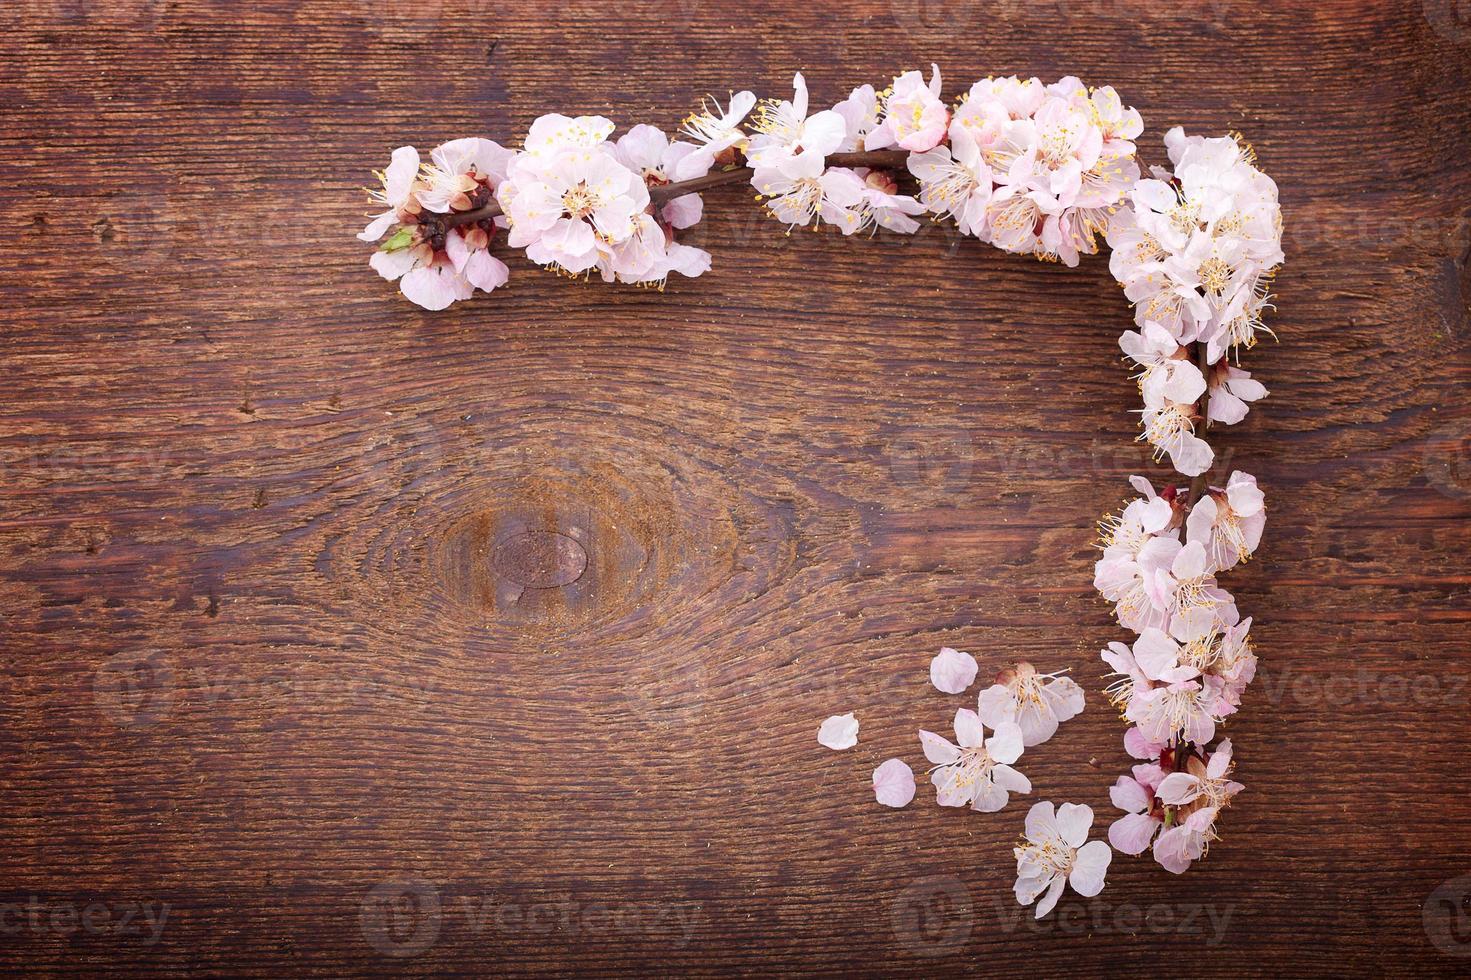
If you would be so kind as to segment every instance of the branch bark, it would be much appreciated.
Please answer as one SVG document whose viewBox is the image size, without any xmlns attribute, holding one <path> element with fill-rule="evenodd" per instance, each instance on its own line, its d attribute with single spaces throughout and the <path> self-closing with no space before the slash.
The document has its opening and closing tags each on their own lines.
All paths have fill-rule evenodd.
<svg viewBox="0 0 1471 980">
<path fill-rule="evenodd" d="M 1209 429 L 1209 410 L 1211 366 L 1208 361 L 1208 345 L 1203 341 L 1198 341 L 1194 345 L 1197 365 L 1206 381 L 1206 388 L 1197 403 L 1197 411 L 1200 417 L 1200 425 L 1202 429 Z M 1208 482 L 1209 467 L 1207 471 L 1195 476 L 1191 483 L 1186 504 L 1187 511 L 1196 503 L 1205 492 Z"/>
<path fill-rule="evenodd" d="M 755 171 L 749 166 L 739 166 L 730 169 L 712 172 L 698 178 L 651 187 L 649 191 L 651 203 L 657 205 L 685 195 L 728 184 L 748 182 Z M 879 169 L 903 169 L 909 152 L 902 150 L 879 150 L 829 154 L 827 160 L 828 166 Z M 445 230 L 500 216 L 503 212 L 498 202 L 493 201 L 480 208 L 428 218 L 421 216 L 422 223 L 435 223 Z"/>
</svg>

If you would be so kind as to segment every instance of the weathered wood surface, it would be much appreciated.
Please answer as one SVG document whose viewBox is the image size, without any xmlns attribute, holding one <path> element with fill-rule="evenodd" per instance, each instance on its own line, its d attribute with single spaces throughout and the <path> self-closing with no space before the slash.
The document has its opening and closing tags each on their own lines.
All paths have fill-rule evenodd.
<svg viewBox="0 0 1471 980">
<path fill-rule="evenodd" d="M 1471 952 L 1471 813 L 1462 751 L 1471 731 L 1471 406 L 1467 403 L 1471 227 L 1471 18 L 1458 2 L 979 3 L 900 0 L 838 4 L 374 2 L 19 1 L 0 9 L 0 206 L 7 394 L 0 412 L 0 574 L 5 648 L 0 816 L 0 963 L 15 969 L 160 973 L 653 971 L 1174 975 L 1454 972 Z M 479 133 L 511 140 L 542 110 L 593 111 L 672 126 L 702 92 L 749 86 L 777 95 L 801 67 L 821 100 L 933 59 L 956 90 L 990 71 L 1113 83 L 1146 117 L 1149 161 L 1167 125 L 1246 133 L 1282 189 L 1288 257 L 1271 342 L 1246 358 L 1273 395 L 1220 444 L 1267 487 L 1272 519 L 1261 558 L 1228 578 L 1259 633 L 1264 668 L 1231 733 L 1246 786 L 1207 862 L 1180 879 L 1120 856 L 1104 893 L 1033 927 L 1009 894 L 1024 800 L 993 816 L 939 810 L 928 791 L 901 813 L 872 804 L 868 772 L 961 704 L 927 687 L 925 661 L 942 644 L 1073 671 L 1090 692 L 1090 710 L 1023 760 L 1040 799 L 1084 801 L 1112 820 L 1106 789 L 1125 763 L 1095 650 L 1120 634 L 1091 590 L 1091 525 L 1149 465 L 1132 441 L 1134 396 L 1114 345 L 1128 312 L 1101 259 L 1074 270 L 1035 264 L 935 230 L 910 240 L 783 236 L 737 188 L 711 192 L 699 240 L 716 255 L 713 273 L 658 293 L 569 283 L 514 261 L 512 289 L 435 316 L 416 311 L 365 267 L 359 189 L 393 146 Z M 859 748 L 835 755 L 813 741 L 821 717 L 849 709 L 864 721 Z M 121 926 L 130 902 L 169 912 L 156 943 L 141 918 Z"/>
</svg>

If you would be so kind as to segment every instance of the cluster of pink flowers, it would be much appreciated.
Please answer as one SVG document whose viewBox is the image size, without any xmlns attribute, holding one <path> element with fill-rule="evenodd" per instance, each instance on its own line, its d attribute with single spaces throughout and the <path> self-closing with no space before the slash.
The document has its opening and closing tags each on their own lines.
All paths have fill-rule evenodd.
<svg viewBox="0 0 1471 980">
<path fill-rule="evenodd" d="M 957 105 L 947 130 L 948 145 L 936 145 L 909 159 L 909 169 L 921 182 L 920 200 L 933 212 L 954 217 L 961 230 L 1006 251 L 1057 259 L 1076 267 L 1080 255 L 1097 252 L 1097 236 L 1106 232 L 1108 220 L 1139 176 L 1133 140 L 1143 131 L 1139 112 L 1125 107 L 1111 86 L 1090 90 L 1071 75 L 1048 86 L 1036 78 L 1022 80 L 1014 77 L 978 81 Z"/>
<path fill-rule="evenodd" d="M 810 114 L 806 80 L 797 74 L 793 99 L 763 103 L 746 153 L 756 172 L 751 182 L 766 199 L 769 212 L 789 226 L 831 224 L 847 235 L 874 226 L 909 234 L 919 227 L 913 216 L 927 212 L 956 220 L 960 230 L 1006 250 L 1077 264 L 1080 254 L 1093 254 L 1112 214 L 1139 176 L 1133 140 L 1142 130 L 1141 118 L 1108 87 L 1090 90 L 1072 76 L 1047 86 L 1037 79 L 989 78 L 976 83 L 952 109 L 942 99 L 940 70 L 934 65 L 928 81 L 916 70 L 897 76 L 883 93 L 862 85 L 834 107 Z M 826 165 L 829 154 L 890 149 L 909 150 L 904 166 L 920 184 L 918 197 L 900 194 L 893 171 Z"/>
<path fill-rule="evenodd" d="M 1158 458 L 1168 455 L 1176 471 L 1190 477 L 1206 472 L 1215 453 L 1197 430 L 1204 423 L 1236 424 L 1246 416 L 1249 404 L 1268 394 L 1264 386 L 1227 360 L 1232 351 L 1251 347 L 1266 328 L 1262 317 L 1269 304 L 1268 286 L 1284 256 L 1281 249 L 1282 219 L 1275 182 L 1254 166 L 1254 154 L 1236 138 L 1186 137 L 1177 126 L 1164 139 L 1175 172 L 1155 167 L 1151 178 L 1137 181 L 1128 192 L 1129 204 L 1113 213 L 1107 232 L 1111 270 L 1133 304 L 1138 330 L 1124 333 L 1119 346 L 1136 366 L 1143 403 L 1140 438 L 1152 446 Z M 1209 392 L 1204 410 L 1196 403 Z M 1190 344 L 1197 344 L 1198 355 L 1191 356 Z"/>
<path fill-rule="evenodd" d="M 1205 747 L 1216 737 L 1217 727 L 1240 706 L 1242 694 L 1255 675 L 1257 661 L 1249 642 L 1250 618 L 1240 618 L 1232 595 L 1217 584 L 1215 575 L 1249 558 L 1259 543 L 1265 521 L 1264 498 L 1253 477 L 1236 470 L 1222 487 L 1207 487 L 1198 501 L 1188 507 L 1188 493 L 1172 485 L 1157 495 L 1147 479 L 1131 478 L 1140 495 L 1102 523 L 1102 555 L 1095 567 L 1095 586 L 1113 605 L 1120 624 L 1139 635 L 1132 646 L 1113 641 L 1100 655 L 1118 679 L 1107 692 L 1130 725 L 1123 742 L 1128 753 L 1143 763 L 1114 787 L 1113 801 L 1128 814 L 1112 826 L 1109 839 L 1117 850 L 1137 855 L 1153 843 L 1156 861 L 1178 874 L 1203 853 L 1214 834 L 1214 818 L 1241 786 L 1224 778 L 1230 762 L 1229 742 L 1207 756 Z M 1187 799 L 1175 791 L 1185 774 L 1216 781 Z M 1182 845 L 1181 828 L 1189 823 L 1189 847 Z"/>
<path fill-rule="evenodd" d="M 736 93 L 725 107 L 713 102 L 684 120 L 678 140 L 649 125 L 637 125 L 615 141 L 613 123 L 600 116 L 543 115 L 533 123 L 519 152 L 485 139 L 457 139 L 432 151 L 433 163 L 422 167 L 413 147 L 399 147 L 372 198 L 385 206 L 359 237 L 382 245 L 370 264 L 418 305 L 434 310 L 506 283 L 508 268 L 488 250 L 497 233 L 539 265 L 576 276 L 597 272 L 603 280 L 661 287 L 672 273 L 696 278 L 711 267 L 708 253 L 678 242 L 676 234 L 701 220 L 702 200 L 695 192 L 656 202 L 657 189 L 703 177 L 714 168 L 745 161 L 768 212 L 791 227 L 833 225 L 845 234 L 880 228 L 905 235 L 919 229 L 918 215 L 954 218 L 961 230 L 1007 250 L 1077 264 L 1080 255 L 1097 252 L 1097 239 L 1139 175 L 1133 140 L 1142 129 L 1141 118 L 1108 87 L 1090 90 L 1072 76 L 1051 84 L 1014 78 L 980 80 L 952 108 L 941 99 L 941 73 L 934 65 L 928 81 L 918 70 L 900 74 L 882 93 L 864 84 L 832 108 L 811 112 L 806 81 L 796 74 L 792 99 L 758 101 L 751 92 Z M 832 153 L 899 152 L 893 166 L 829 166 Z M 905 170 L 918 182 L 918 196 L 899 192 Z M 493 201 L 501 214 L 482 214 Z"/>
<path fill-rule="evenodd" d="M 703 203 L 698 194 L 682 195 L 655 206 L 649 189 L 703 176 L 715 162 L 705 146 L 673 140 L 652 126 L 637 125 L 615 142 L 609 140 L 615 126 L 603 117 L 568 117 L 550 113 L 533 122 L 522 151 L 511 151 L 488 139 L 457 139 L 432 151 L 431 164 L 422 166 L 413 147 L 395 149 L 388 170 L 379 175 L 383 189 L 369 192 L 374 200 L 387 206 L 358 237 L 374 243 L 389 235 L 369 262 L 384 278 L 399 281 L 402 294 L 425 309 L 438 310 L 472 295 L 476 288 L 489 292 L 507 282 L 508 268 L 488 250 L 497 232 L 506 231 L 507 246 L 523 249 L 532 262 L 576 276 L 597 271 L 603 280 L 659 286 L 673 273 L 695 278 L 711 267 L 708 252 L 677 242 L 675 233 L 699 222 Z M 501 215 L 473 218 L 493 200 L 500 206 Z"/>
<path fill-rule="evenodd" d="M 1264 499 L 1253 476 L 1236 470 L 1221 487 L 1203 482 L 1216 454 L 1200 432 L 1212 423 L 1236 424 L 1267 389 L 1231 361 L 1267 330 L 1263 322 L 1271 279 L 1282 260 L 1282 217 L 1275 183 L 1255 166 L 1254 153 L 1234 136 L 1206 140 L 1174 128 L 1164 138 L 1173 171 L 1157 167 L 1128 191 L 1128 204 L 1112 214 L 1107 233 L 1111 270 L 1133 305 L 1137 329 L 1123 332 L 1118 344 L 1135 367 L 1143 404 L 1140 435 L 1182 475 L 1196 478 L 1193 491 L 1169 485 L 1157 496 L 1151 483 L 1137 476 L 1130 481 L 1142 495 L 1102 523 L 1102 555 L 1095 568 L 1095 586 L 1113 605 L 1119 623 L 1139 636 L 1132 645 L 1112 642 L 1101 654 L 1118 679 L 1108 693 L 1130 724 L 1123 745 L 1140 763 L 1112 789 L 1113 803 L 1126 813 L 1110 827 L 1109 841 L 1120 852 L 1137 855 L 1150 848 L 1157 863 L 1178 874 L 1206 853 L 1220 813 L 1242 786 L 1228 777 L 1232 756 L 1229 740 L 1209 749 L 1220 724 L 1236 711 L 1258 665 L 1249 640 L 1251 618 L 1241 618 L 1231 594 L 1217 584 L 1216 575 L 1250 558 L 1260 541 L 1265 519 Z"/>
<path fill-rule="evenodd" d="M 899 233 L 913 233 L 920 226 L 913 216 L 924 212 L 926 208 L 911 196 L 899 194 L 895 175 L 886 169 L 827 166 L 829 154 L 899 146 L 911 150 L 942 136 L 947 112 L 937 98 L 939 78 L 937 69 L 930 86 L 923 85 L 916 71 L 902 76 L 884 104 L 871 85 L 860 86 L 835 107 L 810 114 L 807 85 L 800 72 L 795 76 L 792 100 L 762 102 L 745 153 L 754 171 L 751 182 L 765 200 L 768 213 L 790 226 L 831 224 L 845 235 L 878 226 Z M 915 125 L 908 129 L 896 123 L 890 108 L 912 99 L 915 108 L 904 117 Z"/>
<path fill-rule="evenodd" d="M 397 227 L 370 259 L 370 264 L 384 279 L 399 281 L 403 295 L 426 309 L 439 310 L 471 295 L 477 287 L 487 293 L 507 282 L 508 270 L 503 262 L 489 253 L 489 244 L 501 225 L 492 218 L 447 228 L 437 219 L 446 214 L 472 211 L 488 203 L 505 176 L 512 154 L 490 139 L 470 138 L 449 141 L 432 150 L 430 163 L 421 165 L 419 153 L 412 146 L 395 149 L 388 169 L 378 174 L 382 189 L 368 192 L 374 201 L 385 206 L 358 236 L 361 241 L 377 242 Z"/>
</svg>

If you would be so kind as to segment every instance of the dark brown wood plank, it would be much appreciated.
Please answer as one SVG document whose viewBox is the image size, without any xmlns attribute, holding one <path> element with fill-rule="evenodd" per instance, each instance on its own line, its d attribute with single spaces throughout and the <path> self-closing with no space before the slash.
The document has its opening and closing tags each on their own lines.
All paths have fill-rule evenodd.
<svg viewBox="0 0 1471 980">
<path fill-rule="evenodd" d="M 4 596 L 4 761 L 0 774 L 0 965 L 12 970 L 214 974 L 842 972 L 1211 976 L 1453 972 L 1467 963 L 1471 809 L 1457 752 L 1471 734 L 1471 356 L 1471 19 L 1452 0 L 1042 4 L 875 0 L 841 4 L 350 2 L 237 4 L 204 0 L 21 0 L 0 10 L 0 242 L 7 397 L 0 409 L 0 596 Z M 1119 856 L 1104 893 L 1034 926 L 1009 893 L 1022 802 L 995 816 L 872 805 L 867 773 L 955 710 L 926 684 L 925 661 L 943 643 L 971 649 L 989 669 L 1018 658 L 1074 670 L 1091 708 L 1024 761 L 1041 799 L 1084 801 L 1111 820 L 1106 788 L 1125 764 L 1095 650 L 1119 634 L 1091 590 L 1091 523 L 1124 496 L 1129 472 L 1160 473 L 1132 441 L 1132 392 L 1114 346 L 1129 313 L 1102 260 L 1072 270 L 1030 263 L 936 229 L 911 239 L 782 235 L 737 188 L 710 192 L 698 240 L 716 256 L 713 273 L 658 293 L 569 283 L 513 260 L 511 289 L 431 316 L 408 305 L 365 267 L 358 189 L 393 146 L 477 134 L 513 141 L 541 111 L 592 111 L 671 127 L 704 90 L 781 93 L 799 67 L 823 101 L 934 60 L 958 89 L 986 73 L 1069 74 L 1116 86 L 1145 115 L 1147 160 L 1167 126 L 1244 131 L 1280 187 L 1287 224 L 1275 343 L 1247 357 L 1272 396 L 1220 442 L 1269 492 L 1266 546 L 1228 582 L 1260 634 L 1263 670 L 1231 732 L 1246 786 L 1208 860 L 1181 878 Z M 569 586 L 521 592 L 509 537 L 555 531 L 586 555 L 587 570 Z M 864 720 L 859 748 L 832 755 L 812 739 L 822 717 L 847 709 Z M 169 909 L 160 934 L 121 919 L 129 902 Z"/>
</svg>

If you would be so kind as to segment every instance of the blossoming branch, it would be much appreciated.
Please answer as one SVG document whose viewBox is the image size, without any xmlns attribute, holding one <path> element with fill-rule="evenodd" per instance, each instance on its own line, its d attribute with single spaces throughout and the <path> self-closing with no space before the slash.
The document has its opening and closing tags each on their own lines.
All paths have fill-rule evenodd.
<svg viewBox="0 0 1471 980">
<path fill-rule="evenodd" d="M 1216 738 L 1256 672 L 1250 626 L 1215 576 L 1252 557 L 1265 523 L 1264 497 L 1252 475 L 1236 470 L 1219 486 L 1206 479 L 1215 458 L 1206 430 L 1240 422 L 1267 391 L 1239 362 L 1264 332 L 1271 280 L 1283 259 L 1277 187 L 1237 136 L 1206 138 L 1171 129 L 1163 138 L 1170 166 L 1141 171 L 1135 150 L 1144 122 L 1110 87 L 1088 88 L 1077 79 L 985 78 L 947 104 L 938 67 L 905 72 L 880 91 L 863 84 L 834 106 L 813 111 L 806 80 L 797 73 L 790 98 L 760 100 L 746 90 L 691 114 L 674 136 L 642 123 L 613 140 L 614 124 L 601 116 L 542 115 L 515 151 L 485 138 L 456 139 L 431 150 L 427 164 L 413 147 L 399 147 L 370 195 L 380 208 L 358 238 L 379 244 L 369 264 L 413 302 L 431 311 L 506 285 L 510 271 L 495 251 L 520 250 L 535 264 L 566 274 L 661 288 L 671 274 L 696 277 L 711 269 L 711 255 L 678 239 L 703 217 L 703 190 L 748 181 L 769 215 L 786 226 L 912 234 L 925 215 L 1002 249 L 1074 266 L 1107 242 L 1110 269 L 1133 306 L 1135 325 L 1118 339 L 1141 394 L 1140 437 L 1187 482 L 1131 479 L 1140 496 L 1104 522 L 1095 585 L 1136 640 L 1110 643 L 1101 656 L 1118 677 L 1107 693 L 1129 723 L 1123 746 L 1138 763 L 1110 791 L 1123 814 L 1107 832 L 1112 848 L 1135 856 L 1150 848 L 1159 864 L 1177 874 L 1205 855 L 1221 812 L 1242 787 L 1231 778 L 1233 744 Z M 1011 666 L 954 720 L 955 742 L 924 730 L 919 737 L 939 804 L 987 812 L 1004 809 L 1011 793 L 1031 793 L 1031 782 L 1011 765 L 1083 707 L 1083 693 L 1071 680 Z M 1092 816 L 1090 808 L 1038 802 L 1030 810 L 1018 858 L 1017 898 L 1044 915 L 1069 883 L 1083 896 L 1100 891 L 1110 852 L 1100 841 L 1085 843 Z M 906 807 L 916 794 L 913 768 L 896 758 L 873 771 L 875 798 L 889 807 Z M 947 648 L 930 667 L 936 689 L 961 694 L 977 675 L 974 658 Z M 828 718 L 818 739 L 833 750 L 856 745 L 859 724 L 852 714 Z"/>
</svg>

